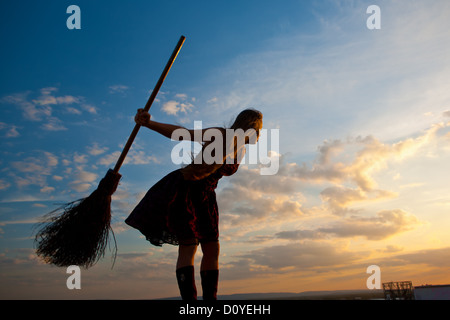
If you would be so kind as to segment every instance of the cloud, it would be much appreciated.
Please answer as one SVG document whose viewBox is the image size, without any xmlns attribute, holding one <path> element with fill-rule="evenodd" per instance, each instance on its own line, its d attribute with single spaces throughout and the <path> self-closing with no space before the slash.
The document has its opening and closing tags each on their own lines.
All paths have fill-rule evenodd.
<svg viewBox="0 0 450 320">
<path fill-rule="evenodd" d="M 25 119 L 33 121 L 41 121 L 45 117 L 51 116 L 52 112 L 52 108 L 47 105 L 36 105 L 28 100 L 28 96 L 31 92 L 26 92 L 24 93 L 18 93 L 3 97 L 1 101 L 5 103 L 13 104 L 18 106 L 22 109 L 22 113 Z"/>
<path fill-rule="evenodd" d="M 279 239 L 292 240 L 319 239 L 323 239 L 327 236 L 325 234 L 317 230 L 293 230 L 291 231 L 282 231 L 275 234 L 275 237 Z"/>
<path fill-rule="evenodd" d="M 61 120 L 55 117 L 49 117 L 47 121 L 49 121 L 48 122 L 42 125 L 41 128 L 48 131 L 64 131 L 68 129 L 63 125 Z"/>
<path fill-rule="evenodd" d="M 218 98 L 216 97 L 214 97 L 212 98 L 208 100 L 207 99 L 207 103 L 217 103 L 218 102 Z"/>
<path fill-rule="evenodd" d="M 414 158 L 422 150 L 438 141 L 440 132 L 445 132 L 450 126 L 442 123 L 433 125 L 428 129 L 413 138 L 406 138 L 397 142 L 384 143 L 372 136 L 353 138 L 345 140 L 338 140 L 326 141 L 319 146 L 316 158 L 310 165 L 305 163 L 299 164 L 294 162 L 283 166 L 279 174 L 292 178 L 296 178 L 303 182 L 318 185 L 323 185 L 324 189 L 320 193 L 321 198 L 331 212 L 338 215 L 344 215 L 353 211 L 348 208 L 357 203 L 366 203 L 398 197 L 398 192 L 380 189 L 376 180 L 376 175 L 386 169 L 393 163 L 400 163 L 409 158 Z"/>
<path fill-rule="evenodd" d="M 397 210 L 386 210 L 378 212 L 375 217 L 369 217 L 369 218 L 354 216 L 341 220 L 330 227 L 320 228 L 317 231 L 340 237 L 348 238 L 349 237 L 364 237 L 370 240 L 383 240 L 402 232 L 409 231 L 421 224 L 419 220 L 413 215 L 403 210 L 395 209 Z"/>
<path fill-rule="evenodd" d="M 262 243 L 271 239 L 288 240 L 320 240 L 361 238 L 372 241 L 384 240 L 414 229 L 423 224 L 416 216 L 400 207 L 390 208 L 382 205 L 381 201 L 392 200 L 399 197 L 399 189 L 393 191 L 379 188 L 377 177 L 390 169 L 391 163 L 398 164 L 427 152 L 448 129 L 450 125 L 437 124 L 411 138 L 407 138 L 394 142 L 384 143 L 372 136 L 326 141 L 318 147 L 316 156 L 312 164 L 288 162 L 286 156 L 281 156 L 280 169 L 275 176 L 261 176 L 258 169 L 252 169 L 243 165 L 236 174 L 228 178 L 218 190 L 218 200 L 221 217 L 221 229 L 227 240 L 236 241 L 249 241 L 253 243 Z M 312 223 L 310 229 L 305 226 L 296 230 L 289 223 L 297 225 L 304 221 L 311 220 L 323 216 L 320 229 Z M 332 215 L 340 217 L 337 221 Z M 376 210 L 370 208 L 375 204 Z M 269 231 L 275 229 L 279 232 Z"/>
<path fill-rule="evenodd" d="M 65 106 L 66 112 L 73 114 L 81 114 L 81 111 L 73 106 L 73 104 L 82 106 L 81 108 L 92 114 L 96 114 L 97 111 L 95 107 L 85 102 L 86 98 L 79 96 L 67 95 L 57 96 L 56 94 L 59 89 L 54 87 L 47 87 L 40 90 L 41 95 L 35 98 L 28 98 L 33 93 L 30 91 L 20 93 L 16 93 L 2 97 L 0 100 L 1 103 L 8 103 L 18 106 L 22 111 L 23 117 L 27 120 L 39 122 L 44 121 L 48 122 L 41 127 L 45 130 L 54 131 L 67 130 L 62 124 L 61 120 L 54 115 L 55 111 L 60 111 L 53 108 L 61 105 Z M 15 134 L 14 130 L 9 134 Z"/>
<path fill-rule="evenodd" d="M 90 147 L 88 147 L 88 153 L 95 156 L 105 153 L 108 149 L 107 147 L 101 147 L 97 144 L 99 143 L 95 143 Z"/>
<path fill-rule="evenodd" d="M 84 165 L 77 165 L 73 173 L 71 173 L 71 178 L 69 184 L 72 189 L 78 192 L 84 192 L 92 188 L 94 182 L 96 182 L 98 178 L 98 176 L 96 173 L 87 171 L 85 170 Z"/>
<path fill-rule="evenodd" d="M 53 94 L 51 93 L 53 92 L 57 92 L 58 90 L 58 88 L 54 87 L 45 87 L 47 88 L 43 88 L 40 90 L 41 94 L 45 96 Z"/>
<path fill-rule="evenodd" d="M 17 187 L 21 188 L 33 185 L 39 186 L 42 192 L 49 192 L 54 190 L 54 188 L 48 185 L 47 179 L 58 166 L 59 162 L 59 158 L 51 152 L 39 151 L 38 152 L 30 153 L 30 156 L 17 161 L 12 161 L 9 163 L 10 167 L 9 177 L 14 181 Z"/>
<path fill-rule="evenodd" d="M 63 96 L 56 96 L 51 94 L 57 92 L 59 88 L 50 87 L 41 89 L 41 96 L 31 100 L 31 103 L 27 101 L 22 101 L 18 104 L 23 106 L 25 118 L 35 121 L 42 121 L 45 115 L 47 122 L 41 126 L 41 128 L 48 131 L 57 131 L 68 130 L 62 123 L 62 121 L 53 115 L 53 109 L 49 106 L 56 105 L 67 105 L 76 103 L 80 103 L 80 98 L 69 95 Z M 76 114 L 80 114 L 79 110 L 72 107 L 66 107 L 66 109 L 69 113 Z"/>
<path fill-rule="evenodd" d="M 179 102 L 172 100 L 169 101 L 163 104 L 162 111 L 169 115 L 178 115 L 178 111 L 186 114 L 193 109 L 194 106 L 190 103 L 185 103 Z"/>
<path fill-rule="evenodd" d="M 132 148 L 128 153 L 124 161 L 124 164 L 128 164 L 141 165 L 152 163 L 160 163 L 159 159 L 156 156 L 150 155 L 143 151 L 138 151 Z M 115 163 L 118 159 L 121 153 L 120 151 L 117 151 L 104 156 L 103 156 L 98 160 L 98 164 L 106 166 L 110 166 Z"/>
<path fill-rule="evenodd" d="M 71 114 L 80 115 L 83 113 L 79 110 L 73 107 L 66 107 L 66 111 Z"/>
<path fill-rule="evenodd" d="M 176 94 L 175 97 L 183 100 L 187 99 L 188 95 L 187 97 L 187 94 L 179 93 L 181 94 Z"/>
<path fill-rule="evenodd" d="M 340 183 L 345 181 L 349 181 L 355 184 L 363 191 L 369 191 L 374 189 L 377 185 L 372 176 L 378 171 L 385 168 L 388 161 L 399 161 L 415 154 L 419 149 L 427 144 L 435 137 L 436 132 L 445 125 L 437 124 L 426 130 L 423 134 L 416 138 L 408 138 L 392 144 L 384 143 L 372 136 L 368 136 L 364 138 L 359 137 L 345 141 L 335 140 L 331 142 L 325 141 L 318 149 L 319 153 L 318 157 L 310 169 L 306 165 L 298 166 L 295 165 L 290 167 L 290 173 L 303 180 L 314 182 L 328 181 Z"/>
<path fill-rule="evenodd" d="M 128 91 L 129 87 L 125 85 L 119 84 L 117 85 L 113 85 L 109 87 L 109 93 L 112 94 L 124 94 Z"/>
<path fill-rule="evenodd" d="M 18 127 L 17 127 L 13 125 L 8 131 L 5 136 L 9 138 L 13 137 L 17 137 L 20 136 L 19 132 L 17 130 Z"/>
<path fill-rule="evenodd" d="M 72 182 L 71 181 L 70 185 L 72 188 L 74 190 L 78 192 L 84 192 L 90 190 L 92 186 L 92 184 L 88 183 L 84 183 L 74 182 L 76 181 Z"/>
<path fill-rule="evenodd" d="M 362 202 L 367 203 L 367 202 L 393 198 L 397 196 L 397 193 L 385 190 L 373 190 L 365 191 L 359 188 L 351 188 L 339 186 L 331 186 L 333 187 L 328 187 L 321 191 L 320 196 L 323 201 L 326 202 L 329 209 L 333 214 L 340 215 L 344 215 L 350 212 L 355 212 L 348 208 L 355 203 Z"/>
<path fill-rule="evenodd" d="M 51 167 L 57 166 L 59 162 L 59 161 L 58 157 L 53 154 L 49 152 L 43 152 L 45 156 L 47 159 L 47 165 Z"/>
<path fill-rule="evenodd" d="M 276 220 L 283 221 L 300 217 L 303 213 L 301 203 L 303 199 L 301 194 L 297 189 L 297 181 L 287 177 L 279 175 L 269 176 L 261 176 L 258 169 L 250 169 L 245 166 L 241 166 L 238 172 L 227 180 L 226 185 L 218 190 L 218 202 L 222 217 L 222 225 L 224 230 L 238 227 L 249 226 L 249 222 L 265 221 L 259 226 L 263 227 L 271 223 L 276 223 Z"/>
<path fill-rule="evenodd" d="M 270 195 L 277 194 L 291 194 L 297 192 L 298 180 L 287 175 L 279 174 L 270 176 L 268 175 L 261 175 L 259 169 L 252 169 L 245 165 L 241 165 L 237 174 L 234 175 L 229 178 L 230 188 L 238 187 L 252 191 Z M 286 167 L 287 166 L 283 166 L 282 169 Z"/>
<path fill-rule="evenodd" d="M 20 133 L 16 130 L 20 127 L 18 127 L 14 125 L 9 125 L 3 122 L 0 122 L 0 130 L 6 130 L 6 132 L 4 135 L 5 137 L 10 138 L 15 138 L 20 136 Z"/>
<path fill-rule="evenodd" d="M 302 229 L 298 230 L 282 231 L 275 234 L 275 238 L 295 241 L 308 239 L 313 240 L 320 240 L 338 238 L 349 238 L 362 237 L 372 241 L 378 241 L 387 239 L 401 233 L 412 230 L 422 224 L 415 216 L 403 210 L 395 209 L 397 210 L 386 210 L 378 212 L 374 217 L 363 217 L 355 215 L 347 218 L 342 218 L 327 227 L 322 227 L 311 230 Z"/>
<path fill-rule="evenodd" d="M 56 93 L 57 89 L 53 88 L 56 90 L 51 91 L 41 90 L 42 95 L 36 99 L 31 100 L 35 105 L 44 106 L 51 105 L 68 104 L 79 103 L 79 98 L 70 95 L 62 96 L 57 96 L 51 95 L 51 92 L 55 91 Z"/>
<path fill-rule="evenodd" d="M 4 180 L 5 179 L 0 179 L 0 190 L 4 190 L 8 189 L 11 185 L 9 182 Z"/>
<path fill-rule="evenodd" d="M 84 192 L 92 188 L 99 179 L 98 169 L 96 164 L 105 164 L 110 165 L 118 159 L 120 153 L 105 154 L 109 148 L 100 146 L 98 143 L 94 143 L 87 148 L 88 153 L 84 154 L 76 152 L 68 154 L 57 155 L 56 153 L 45 151 L 32 151 L 18 155 L 18 159 L 10 161 L 7 173 L 7 178 L 0 177 L 0 190 L 6 190 L 10 189 L 13 181 L 17 188 L 30 192 L 34 192 L 49 194 L 58 191 L 59 196 L 66 196 L 70 189 L 80 192 Z M 138 165 L 152 163 L 159 163 L 159 160 L 154 156 L 140 150 L 138 144 L 136 148 L 132 148 L 129 153 L 125 163 Z M 38 188 L 31 188 L 36 185 Z"/>
<path fill-rule="evenodd" d="M 427 249 L 408 253 L 404 254 L 398 255 L 386 261 L 386 264 L 407 265 L 417 265 L 424 264 L 432 267 L 439 268 L 448 269 L 448 261 L 450 261 L 450 247 L 443 247 L 445 248 L 431 249 Z"/>
<path fill-rule="evenodd" d="M 56 190 L 54 189 L 56 188 L 47 186 L 42 188 L 41 187 L 40 192 L 45 193 L 50 193 Z"/>
<path fill-rule="evenodd" d="M 48 168 L 45 167 L 39 159 L 32 158 L 28 158 L 23 161 L 15 161 L 11 163 L 12 167 L 21 172 L 26 173 L 34 173 L 45 174 L 49 174 Z"/>
<path fill-rule="evenodd" d="M 176 115 L 179 110 L 178 106 L 179 104 L 180 103 L 172 100 L 163 104 L 162 111 L 170 115 Z"/>
<path fill-rule="evenodd" d="M 194 109 L 194 105 L 191 102 L 185 101 L 189 99 L 187 94 L 175 94 L 175 96 L 176 100 L 170 100 L 162 104 L 161 110 L 167 114 L 176 116 L 180 113 L 188 114 L 190 112 Z M 196 99 L 191 97 L 190 101 L 195 101 Z"/>
<path fill-rule="evenodd" d="M 254 250 L 242 255 L 242 258 L 246 258 L 256 265 L 269 268 L 270 271 L 297 270 L 319 270 L 325 267 L 334 267 L 342 265 L 348 265 L 360 258 L 359 254 L 347 250 L 336 245 L 325 243 L 309 241 L 305 241 L 300 243 L 293 243 L 286 245 L 278 245 Z"/>
<path fill-rule="evenodd" d="M 84 154 L 80 154 L 76 153 L 73 156 L 73 161 L 76 163 L 81 163 L 79 164 L 83 163 L 83 164 L 88 162 L 88 155 Z"/>
<path fill-rule="evenodd" d="M 84 169 L 82 166 L 78 166 L 77 169 L 77 174 L 76 172 L 75 177 L 77 180 L 72 183 L 89 182 L 94 182 L 97 180 L 98 176 L 96 173 L 89 172 L 84 170 Z"/>
<path fill-rule="evenodd" d="M 273 236 L 268 235 L 259 237 L 261 241 L 250 241 L 248 245 L 257 245 L 256 249 L 232 254 L 223 263 L 223 275 L 225 280 L 247 279 L 261 275 L 266 277 L 278 273 L 286 273 L 310 279 L 311 272 L 318 274 L 326 272 L 329 277 L 329 270 L 349 272 L 360 265 L 366 265 L 365 259 L 370 256 L 370 252 L 359 252 L 349 248 L 347 242 L 342 240 L 360 237 L 372 241 L 381 241 L 403 232 L 411 230 L 420 224 L 417 218 L 409 213 L 402 210 L 387 210 L 378 212 L 374 217 L 363 217 L 355 216 L 338 220 L 327 227 L 320 227 L 316 229 L 302 229 L 276 232 Z M 399 265 L 428 263 L 427 254 L 433 255 L 436 260 L 429 263 L 443 267 L 446 263 L 445 256 L 448 255 L 448 249 L 444 250 L 444 257 L 439 259 L 439 254 L 429 253 L 423 253 L 403 254 L 392 257 L 392 254 L 400 253 L 403 249 L 396 245 L 388 245 L 386 249 L 382 254 L 389 254 L 390 258 L 379 257 L 377 263 L 387 266 L 392 264 Z M 290 240 L 289 244 L 278 244 L 280 240 Z M 387 273 L 387 269 L 382 269 Z"/>
<path fill-rule="evenodd" d="M 97 114 L 97 108 L 95 106 L 88 104 L 84 104 L 84 103 L 81 105 L 82 109 L 83 109 L 88 112 L 92 114 Z"/>
</svg>

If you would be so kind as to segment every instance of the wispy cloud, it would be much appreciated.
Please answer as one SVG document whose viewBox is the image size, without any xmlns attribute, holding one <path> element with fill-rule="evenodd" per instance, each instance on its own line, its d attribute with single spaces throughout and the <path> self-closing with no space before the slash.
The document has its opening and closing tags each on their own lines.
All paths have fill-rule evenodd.
<svg viewBox="0 0 450 320">
<path fill-rule="evenodd" d="M 34 153 L 32 156 L 16 161 L 9 162 L 10 169 L 8 177 L 12 179 L 18 188 L 22 188 L 33 185 L 38 186 L 42 192 L 49 193 L 55 190 L 53 187 L 49 185 L 48 178 L 59 164 L 59 160 L 57 156 L 52 153 L 44 151 Z"/>
<path fill-rule="evenodd" d="M 41 128 L 48 131 L 64 131 L 68 129 L 64 126 L 62 121 L 56 117 L 48 117 L 47 122 L 42 125 Z"/>
<path fill-rule="evenodd" d="M 44 106 L 49 105 L 68 104 L 79 103 L 79 98 L 70 95 L 62 96 L 56 96 L 52 94 L 58 92 L 58 88 L 50 87 L 48 88 L 44 88 L 40 90 L 41 92 L 41 96 L 37 98 L 32 100 L 32 102 L 36 105 Z"/>
<path fill-rule="evenodd" d="M 11 183 L 3 179 L 0 179 L 0 190 L 4 190 L 8 189 L 11 185 Z"/>
<path fill-rule="evenodd" d="M 83 165 L 78 165 L 75 169 L 72 176 L 72 180 L 70 181 L 70 185 L 72 189 L 78 192 L 84 192 L 92 188 L 97 180 L 98 176 L 96 173 L 87 171 Z"/>
<path fill-rule="evenodd" d="M 176 100 L 171 100 L 169 101 L 164 103 L 161 109 L 164 112 L 169 115 L 178 115 L 179 112 L 186 114 L 193 109 L 194 106 L 191 103 L 187 102 L 187 103 L 175 101 Z"/>
<path fill-rule="evenodd" d="M 81 115 L 83 109 L 89 113 L 94 114 L 98 113 L 96 107 L 85 102 L 86 99 L 84 97 L 68 95 L 58 96 L 56 94 L 60 89 L 53 87 L 49 87 L 40 89 L 40 96 L 31 99 L 32 92 L 28 91 L 20 93 L 16 93 L 2 97 L 0 102 L 15 105 L 21 109 L 24 119 L 36 122 L 44 122 L 41 126 L 42 129 L 48 131 L 63 131 L 67 129 L 62 120 L 54 114 L 57 113 L 61 113 L 61 109 L 55 109 L 55 107 L 64 106 L 63 110 L 70 114 Z M 14 125 L 10 125 L 7 134 L 8 137 L 15 137 L 19 135 L 17 129 L 18 127 Z"/>
<path fill-rule="evenodd" d="M 10 95 L 3 97 L 1 101 L 5 103 L 13 104 L 18 106 L 22 109 L 22 113 L 25 119 L 33 121 L 42 121 L 43 117 L 51 116 L 52 109 L 49 105 L 38 106 L 29 101 L 28 100 L 28 96 L 31 92 L 27 92 L 23 93 L 18 93 Z"/>
<path fill-rule="evenodd" d="M 87 148 L 90 155 L 96 156 L 100 155 L 104 153 L 108 150 L 108 147 L 100 147 L 98 143 L 94 143 L 92 146 Z"/>
<path fill-rule="evenodd" d="M 307 230 L 303 229 L 297 230 L 281 231 L 276 234 L 276 238 L 290 240 L 303 240 L 308 239 L 313 240 L 337 238 L 349 238 L 362 237 L 367 239 L 376 241 L 385 239 L 413 229 L 417 227 L 421 224 L 417 217 L 405 211 L 396 209 L 397 210 L 388 210 L 379 212 L 373 217 L 365 217 L 353 216 L 345 218 L 333 223 L 327 227 L 323 227 L 313 230 Z"/>
<path fill-rule="evenodd" d="M 93 106 L 95 105 L 87 104 L 83 104 L 82 103 L 81 108 L 89 113 L 93 114 L 97 114 L 98 110 L 97 112 L 97 107 Z"/>
<path fill-rule="evenodd" d="M 360 253 L 350 251 L 342 245 L 325 243 L 310 241 L 301 242 L 265 247 L 249 251 L 235 256 L 236 259 L 224 264 L 223 269 L 224 278 L 228 280 L 246 279 L 263 275 L 267 276 L 277 274 L 294 274 L 300 271 L 304 274 L 311 272 L 315 272 L 319 273 L 331 268 L 334 270 L 345 265 L 350 265 L 358 261 L 361 257 Z"/>
<path fill-rule="evenodd" d="M 9 125 L 3 122 L 0 122 L 0 130 L 5 131 L 4 136 L 8 138 L 15 138 L 20 136 L 20 134 L 17 129 L 20 128 L 14 125 Z"/>
<path fill-rule="evenodd" d="M 109 93 L 112 94 L 125 94 L 129 89 L 129 87 L 125 85 L 119 84 L 115 85 L 109 86 Z"/>
<path fill-rule="evenodd" d="M 124 164 L 128 164 L 141 165 L 152 163 L 161 163 L 156 156 L 147 154 L 146 152 L 139 150 L 135 150 L 131 149 L 124 160 Z M 98 160 L 98 164 L 105 166 L 110 166 L 117 161 L 121 153 L 120 151 L 117 151 L 104 156 L 103 156 Z"/>
<path fill-rule="evenodd" d="M 340 221 L 331 227 L 325 228 L 320 228 L 318 231 L 332 234 L 338 237 L 364 237 L 370 240 L 382 240 L 400 233 L 411 230 L 419 225 L 420 221 L 413 215 L 402 210 L 397 209 L 395 210 L 386 210 L 377 213 L 375 217 L 371 217 L 367 218 L 354 216 Z"/>
</svg>

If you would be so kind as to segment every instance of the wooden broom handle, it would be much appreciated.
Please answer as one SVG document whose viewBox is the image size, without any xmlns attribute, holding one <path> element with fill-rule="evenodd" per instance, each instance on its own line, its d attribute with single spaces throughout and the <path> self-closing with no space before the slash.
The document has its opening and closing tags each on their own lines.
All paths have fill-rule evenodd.
<svg viewBox="0 0 450 320">
<path fill-rule="evenodd" d="M 157 94 L 160 89 L 178 54 L 185 40 L 185 36 L 181 36 L 174 50 L 161 75 L 144 108 L 144 110 L 148 112 L 151 106 L 155 99 Z M 141 126 L 136 124 L 130 136 L 129 137 L 127 142 L 114 168 L 114 173 L 118 173 L 132 144 L 133 144 L 135 138 Z"/>
</svg>

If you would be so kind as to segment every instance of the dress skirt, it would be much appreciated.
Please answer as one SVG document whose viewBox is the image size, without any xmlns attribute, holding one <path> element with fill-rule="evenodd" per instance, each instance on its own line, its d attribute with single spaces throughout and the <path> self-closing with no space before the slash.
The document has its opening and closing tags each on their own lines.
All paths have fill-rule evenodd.
<svg viewBox="0 0 450 320">
<path fill-rule="evenodd" d="M 215 190 L 217 186 L 218 181 L 223 175 L 220 170 L 201 180 L 185 180 L 180 168 L 168 174 L 149 189 L 145 195 L 125 221 L 130 226 L 139 230 L 153 245 L 160 246 L 165 243 L 174 245 L 185 244 L 197 244 L 202 242 L 217 241 L 219 237 L 219 216 Z"/>
</svg>

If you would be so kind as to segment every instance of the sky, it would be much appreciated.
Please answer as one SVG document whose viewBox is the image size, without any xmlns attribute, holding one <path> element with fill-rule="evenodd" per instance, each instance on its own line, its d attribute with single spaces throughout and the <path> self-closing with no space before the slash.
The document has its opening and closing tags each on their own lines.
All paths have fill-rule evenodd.
<svg viewBox="0 0 450 320">
<path fill-rule="evenodd" d="M 381 282 L 412 281 L 414 285 L 450 283 L 450 199 L 449 175 L 450 151 L 450 20 L 450 4 L 447 0 L 351 1 L 168 1 L 1 1 L 0 20 L 0 165 L 0 299 L 152 299 L 179 296 L 175 275 L 176 246 L 153 247 L 136 231 L 123 222 L 151 185 L 179 166 L 171 161 L 171 151 L 177 144 L 145 128 L 141 129 L 120 171 L 123 177 L 112 199 L 112 225 L 119 250 L 113 267 L 111 250 L 93 268 L 81 270 L 81 289 L 67 289 L 68 270 L 43 263 L 35 254 L 34 236 L 37 221 L 60 205 L 88 196 L 116 161 L 133 127 L 135 110 L 144 106 L 181 34 L 187 39 L 150 110 L 154 120 L 192 128 L 197 120 L 204 126 L 227 126 L 242 109 L 253 107 L 264 113 L 264 129 L 279 131 L 279 138 L 268 142 L 266 152 L 279 166 L 275 175 L 261 175 L 261 164 L 243 164 L 235 175 L 223 178 L 216 189 L 220 215 L 220 274 L 219 295 L 239 293 L 294 292 L 325 290 L 366 289 L 367 268 L 372 265 L 380 266 Z M 72 3 L 80 7 L 80 29 L 69 29 L 66 23 L 72 14 L 65 12 Z M 369 29 L 367 8 L 374 4 L 380 8 L 380 29 Z M 195 260 L 198 271 L 201 257 L 200 249 Z"/>
</svg>

